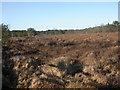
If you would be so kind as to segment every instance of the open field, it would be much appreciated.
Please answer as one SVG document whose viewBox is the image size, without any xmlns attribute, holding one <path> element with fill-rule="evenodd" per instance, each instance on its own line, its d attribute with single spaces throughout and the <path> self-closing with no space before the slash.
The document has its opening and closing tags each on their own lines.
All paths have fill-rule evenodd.
<svg viewBox="0 0 120 90">
<path fill-rule="evenodd" d="M 120 86 L 120 52 L 119 50 L 120 46 L 120 42 L 118 39 L 118 32 L 107 32 L 105 33 L 99 33 L 79 34 L 81 33 L 76 34 L 72 34 L 50 35 L 45 35 L 30 37 L 16 37 L 10 38 L 10 42 L 6 44 L 5 42 L 3 45 L 3 88 L 7 87 L 18 88 L 95 88 L 99 89 L 105 87 L 116 87 Z"/>
</svg>

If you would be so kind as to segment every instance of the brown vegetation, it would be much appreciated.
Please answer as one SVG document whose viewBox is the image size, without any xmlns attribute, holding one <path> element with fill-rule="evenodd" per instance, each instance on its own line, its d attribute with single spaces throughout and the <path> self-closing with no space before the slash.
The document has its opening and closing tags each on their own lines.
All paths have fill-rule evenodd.
<svg viewBox="0 0 120 90">
<path fill-rule="evenodd" d="M 53 35 L 44 35 L 32 37 L 14 37 L 10 38 L 10 42 L 7 44 L 3 44 L 3 89 L 4 87 L 17 88 L 97 88 L 97 89 L 105 87 L 116 87 L 120 86 L 120 57 L 119 53 L 120 53 L 118 49 L 120 48 L 119 43 L 118 36 L 118 32 L 108 32 L 104 33 L 99 33 L 79 34 L 75 34 Z"/>
</svg>

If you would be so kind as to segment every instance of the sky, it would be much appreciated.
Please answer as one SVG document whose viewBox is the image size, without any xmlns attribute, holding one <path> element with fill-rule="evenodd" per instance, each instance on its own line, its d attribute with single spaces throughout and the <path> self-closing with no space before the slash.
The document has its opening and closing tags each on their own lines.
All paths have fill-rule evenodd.
<svg viewBox="0 0 120 90">
<path fill-rule="evenodd" d="M 9 26 L 11 31 L 12 30 L 25 30 L 30 27 L 35 29 L 36 30 L 41 31 L 51 29 L 81 29 L 98 26 L 101 25 L 109 23 L 107 22 L 111 23 L 115 20 L 118 20 L 118 2 L 2 2 L 2 23 L 10 25 Z"/>
<path fill-rule="evenodd" d="M 118 21 L 120 21 L 120 0 L 118 3 Z"/>
</svg>

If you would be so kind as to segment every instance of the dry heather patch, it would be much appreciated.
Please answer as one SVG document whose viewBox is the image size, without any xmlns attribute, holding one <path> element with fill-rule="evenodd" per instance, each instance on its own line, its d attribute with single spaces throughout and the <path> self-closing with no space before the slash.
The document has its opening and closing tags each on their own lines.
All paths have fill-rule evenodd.
<svg viewBox="0 0 120 90">
<path fill-rule="evenodd" d="M 119 62 L 120 57 L 119 53 L 120 53 L 118 49 L 120 48 L 117 41 L 117 33 L 115 32 L 113 33 L 109 33 L 79 34 L 59 35 L 37 36 L 33 37 L 13 38 L 12 37 L 9 45 L 3 44 L 3 55 L 4 53 L 3 60 L 3 77 L 4 83 L 3 81 L 4 87 L 25 88 L 94 88 L 98 89 L 101 87 L 109 87 L 120 86 L 120 82 L 119 78 L 120 74 L 120 60 Z"/>
</svg>

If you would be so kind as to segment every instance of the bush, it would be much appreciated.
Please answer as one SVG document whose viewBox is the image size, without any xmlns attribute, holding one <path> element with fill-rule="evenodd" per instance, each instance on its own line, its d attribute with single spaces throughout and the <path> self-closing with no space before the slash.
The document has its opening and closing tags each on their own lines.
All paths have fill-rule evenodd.
<svg viewBox="0 0 120 90">
<path fill-rule="evenodd" d="M 57 66 L 58 66 L 58 67 L 61 71 L 65 71 L 66 72 L 65 75 L 72 75 L 72 76 L 76 74 L 77 73 L 83 72 L 82 71 L 83 67 L 81 63 L 79 61 L 75 60 L 72 60 L 68 61 L 63 61 L 59 62 Z"/>
<path fill-rule="evenodd" d="M 1 24 L 0 27 L 0 31 L 2 31 L 2 41 L 4 42 L 8 42 L 8 41 L 10 37 L 10 31 L 8 27 L 8 25 Z"/>
<path fill-rule="evenodd" d="M 65 45 L 63 46 L 72 46 L 76 44 L 77 43 L 72 42 L 68 42 L 63 44 Z"/>
<path fill-rule="evenodd" d="M 52 41 L 47 44 L 51 46 L 56 46 L 58 44 L 54 41 Z"/>
</svg>

